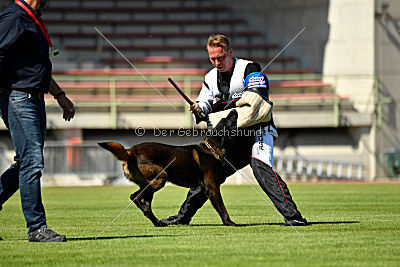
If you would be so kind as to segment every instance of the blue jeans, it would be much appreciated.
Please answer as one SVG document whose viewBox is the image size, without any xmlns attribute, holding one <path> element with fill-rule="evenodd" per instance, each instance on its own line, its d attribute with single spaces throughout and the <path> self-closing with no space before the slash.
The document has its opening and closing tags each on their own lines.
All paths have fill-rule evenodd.
<svg viewBox="0 0 400 267">
<path fill-rule="evenodd" d="M 29 229 L 28 234 L 46 225 L 45 211 L 42 203 L 40 179 L 42 175 L 42 171 L 44 164 L 43 148 L 46 131 L 46 117 L 44 101 L 24 92 L 16 91 L 12 91 L 9 97 L 8 106 L 8 121 L 10 133 L 15 147 L 16 156 L 14 158 L 16 162 L 7 170 L 1 175 L 0 190 L 0 206 L 20 188 L 22 210 L 24 215 Z"/>
</svg>

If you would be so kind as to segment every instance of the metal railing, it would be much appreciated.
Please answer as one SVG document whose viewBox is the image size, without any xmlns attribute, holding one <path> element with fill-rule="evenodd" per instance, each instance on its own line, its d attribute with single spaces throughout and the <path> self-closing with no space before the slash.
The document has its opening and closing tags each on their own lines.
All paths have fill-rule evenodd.
<svg viewBox="0 0 400 267">
<path fill-rule="evenodd" d="M 86 177 L 103 175 L 105 178 L 114 177 L 123 177 L 121 162 L 117 161 L 111 153 L 101 148 L 96 144 L 74 145 L 52 144 L 45 147 L 45 159 L 46 165 L 44 169 L 44 175 L 71 174 L 81 175 Z M 365 175 L 366 170 L 362 163 L 346 161 L 322 160 L 302 157 L 298 156 L 290 156 L 280 155 L 275 157 L 275 167 L 278 172 L 284 174 L 286 178 L 295 179 L 301 177 L 302 179 L 319 178 L 333 178 L 342 179 L 361 180 Z"/>
<path fill-rule="evenodd" d="M 366 171 L 363 164 L 359 162 L 324 160 L 301 157 L 302 156 L 285 156 L 280 155 L 275 157 L 275 167 L 278 172 L 283 174 L 287 177 L 295 180 L 299 178 L 307 180 L 313 178 L 330 178 L 339 179 L 360 180 L 366 177 Z"/>
<path fill-rule="evenodd" d="M 133 89 L 129 95 L 119 92 L 118 82 L 144 82 L 143 78 L 132 70 L 132 74 L 119 74 L 85 75 L 64 74 L 54 75 L 55 79 L 60 82 L 103 82 L 108 84 L 108 88 L 104 88 L 101 94 L 108 97 L 102 100 L 98 100 L 94 97 L 89 100 L 80 100 L 78 95 L 75 101 L 76 107 L 89 108 L 108 108 L 110 113 L 110 124 L 113 129 L 117 129 L 118 110 L 124 108 L 167 108 L 171 106 L 165 99 L 160 97 L 159 93 L 155 89 L 148 85 L 146 90 L 148 95 L 154 95 L 154 99 L 140 99 L 140 93 L 136 95 L 137 89 Z M 335 96 L 331 99 L 294 100 L 286 99 L 274 101 L 274 108 L 285 107 L 290 107 L 294 105 L 313 106 L 320 107 L 324 106 L 331 109 L 334 118 L 332 122 L 333 128 L 339 125 L 340 110 L 343 103 L 351 103 L 351 100 L 346 99 L 342 99 L 337 95 L 335 83 L 331 83 L 331 92 Z M 197 95 L 200 89 L 197 84 L 204 79 L 204 74 L 190 74 L 188 75 L 181 74 L 172 76 L 177 81 L 188 96 Z M 173 90 L 171 85 L 171 90 L 167 92 L 160 91 L 162 94 L 166 93 L 166 97 L 170 99 L 174 106 L 179 107 L 177 111 L 185 113 L 185 124 L 188 128 L 192 126 L 192 116 L 186 107 L 187 103 L 176 94 Z M 322 80 L 327 77 L 320 74 L 306 74 L 273 74 L 269 75 L 270 81 Z M 157 82 L 166 82 L 167 74 L 150 74 L 145 77 L 157 87 Z M 56 102 L 52 101 L 47 101 L 46 106 L 57 106 Z M 285 92 L 283 88 L 280 93 Z M 169 112 L 174 111 L 168 108 Z M 93 88 L 97 88 L 94 84 Z M 334 79 L 338 77 L 331 77 Z"/>
<path fill-rule="evenodd" d="M 106 184 L 106 181 L 125 180 L 120 161 L 116 160 L 111 153 L 103 149 L 94 143 L 90 143 L 78 145 L 70 145 L 58 142 L 56 143 L 50 143 L 45 145 L 45 166 L 43 172 L 43 177 L 54 177 L 58 175 L 66 175 L 65 179 L 68 179 L 68 175 L 74 175 L 79 177 L 83 180 L 89 180 L 93 178 L 102 179 Z M 294 156 L 276 155 L 274 167 L 285 179 L 296 180 L 312 180 L 324 178 L 329 179 L 360 180 L 365 179 L 367 170 L 362 163 L 346 161 L 323 160 Z M 0 145 L 0 169 L 1 173 L 8 168 L 9 163 L 6 157 L 6 148 Z M 235 184 L 247 183 L 241 176 L 236 175 Z M 253 173 L 250 171 L 246 174 L 249 178 Z"/>
<path fill-rule="evenodd" d="M 154 99 L 137 100 L 133 100 L 125 95 L 118 93 L 117 82 L 143 82 L 144 80 L 141 76 L 136 74 L 132 70 L 132 74 L 88 75 L 53 75 L 58 82 L 68 81 L 85 82 L 105 82 L 109 84 L 107 93 L 108 99 L 100 101 L 94 99 L 81 101 L 77 98 L 74 102 L 75 106 L 79 108 L 108 108 L 110 113 L 110 122 L 111 128 L 115 129 L 117 128 L 118 114 L 118 109 L 123 108 L 170 108 L 171 103 L 177 108 L 185 113 L 185 127 L 191 127 L 192 123 L 192 116 L 190 111 L 186 108 L 187 104 L 183 99 L 170 99 L 171 95 L 162 91 L 157 91 L 157 82 L 166 82 L 167 80 L 166 75 L 155 74 L 151 75 L 146 75 L 146 79 L 156 88 L 153 88 L 149 83 L 147 90 L 149 95 L 153 95 Z M 182 90 L 190 97 L 194 90 L 193 82 L 198 82 L 204 80 L 204 75 L 174 75 L 173 77 L 175 81 L 179 82 Z M 57 103 L 53 101 L 46 101 L 46 106 L 57 106 Z M 160 96 L 162 95 L 167 97 L 168 101 L 164 98 Z M 198 92 L 200 88 L 195 88 L 196 92 Z M 172 109 L 167 109 L 170 111 L 175 111 Z M 128 95 L 132 97 L 136 95 Z M 68 88 L 62 88 L 65 89 L 68 91 Z"/>
<path fill-rule="evenodd" d="M 111 153 L 103 149 L 96 144 L 69 145 L 61 144 L 46 144 L 44 149 L 45 161 L 45 166 L 43 172 L 43 176 L 52 176 L 62 174 L 73 174 L 87 178 L 97 176 L 103 176 L 104 179 L 109 178 L 118 177 L 123 175 L 122 171 L 121 162 L 116 160 Z"/>
</svg>

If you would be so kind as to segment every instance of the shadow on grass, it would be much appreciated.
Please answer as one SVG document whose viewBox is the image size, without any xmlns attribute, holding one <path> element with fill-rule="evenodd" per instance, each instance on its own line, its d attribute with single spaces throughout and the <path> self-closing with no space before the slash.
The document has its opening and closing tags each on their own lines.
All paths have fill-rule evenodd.
<svg viewBox="0 0 400 267">
<path fill-rule="evenodd" d="M 131 236 L 119 236 L 101 237 L 96 238 L 94 237 L 86 237 L 72 238 L 68 238 L 68 241 L 79 241 L 96 240 L 107 240 L 118 239 L 137 238 L 147 238 L 166 237 L 170 237 L 185 236 L 183 235 L 133 235 Z"/>
<path fill-rule="evenodd" d="M 357 224 L 361 222 L 358 221 L 337 221 L 333 222 L 309 222 L 310 225 L 316 224 L 314 225 L 323 224 Z"/>
<path fill-rule="evenodd" d="M 311 225 L 330 224 L 356 224 L 360 222 L 358 221 L 330 221 L 326 222 L 308 222 L 310 226 Z M 257 226 L 262 226 L 264 225 L 269 226 L 273 226 L 280 225 L 284 222 L 279 222 L 281 223 L 256 223 L 242 224 L 238 224 L 236 225 L 240 227 Z M 187 226 L 194 227 L 213 226 L 221 226 L 225 227 L 225 225 L 221 224 L 191 224 Z"/>
</svg>

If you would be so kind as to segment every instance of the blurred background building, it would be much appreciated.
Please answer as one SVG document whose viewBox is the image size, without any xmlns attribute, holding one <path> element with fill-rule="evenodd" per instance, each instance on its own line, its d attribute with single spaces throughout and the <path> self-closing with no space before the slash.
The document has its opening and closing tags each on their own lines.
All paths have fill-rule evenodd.
<svg viewBox="0 0 400 267">
<path fill-rule="evenodd" d="M 371 180 L 379 178 L 400 176 L 400 53 L 400 2 L 395 0 L 253 0 L 249 1 L 229 0 L 78 0 L 60 1 L 52 0 L 43 12 L 53 43 L 61 52 L 53 61 L 55 78 L 77 105 L 77 113 L 72 122 L 63 122 L 56 102 L 49 97 L 47 102 L 48 118 L 48 136 L 46 146 L 45 180 L 47 184 L 61 184 L 65 181 L 78 184 L 102 184 L 121 176 L 120 164 L 95 144 L 99 141 L 114 140 L 128 146 L 145 141 L 154 141 L 175 144 L 185 144 L 203 140 L 202 136 L 196 136 L 196 129 L 204 126 L 195 126 L 186 104 L 166 80 L 170 75 L 194 100 L 198 94 L 204 75 L 211 67 L 205 47 L 208 36 L 212 33 L 225 33 L 232 42 L 234 56 L 259 62 L 271 81 L 270 97 L 274 104 L 274 118 L 280 134 L 275 147 L 275 168 L 287 179 L 315 179 L 326 178 Z M 12 160 L 13 148 L 5 127 L 0 124 L 0 169 L 6 168 Z M 237 175 L 229 181 L 241 183 L 241 176 Z M 9 1 L 1 1 L 2 9 L 9 5 Z M 244 172 L 251 177 L 249 169 Z"/>
</svg>

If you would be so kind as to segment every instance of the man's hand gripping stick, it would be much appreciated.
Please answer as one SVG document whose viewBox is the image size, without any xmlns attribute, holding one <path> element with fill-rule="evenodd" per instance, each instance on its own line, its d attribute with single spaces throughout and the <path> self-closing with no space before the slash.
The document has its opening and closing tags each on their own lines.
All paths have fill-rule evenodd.
<svg viewBox="0 0 400 267">
<path fill-rule="evenodd" d="M 173 78 L 168 77 L 168 80 L 174 87 L 178 92 L 185 100 L 191 107 L 194 103 L 178 86 L 172 79 Z M 203 120 L 207 117 L 201 112 L 197 115 Z"/>
</svg>

